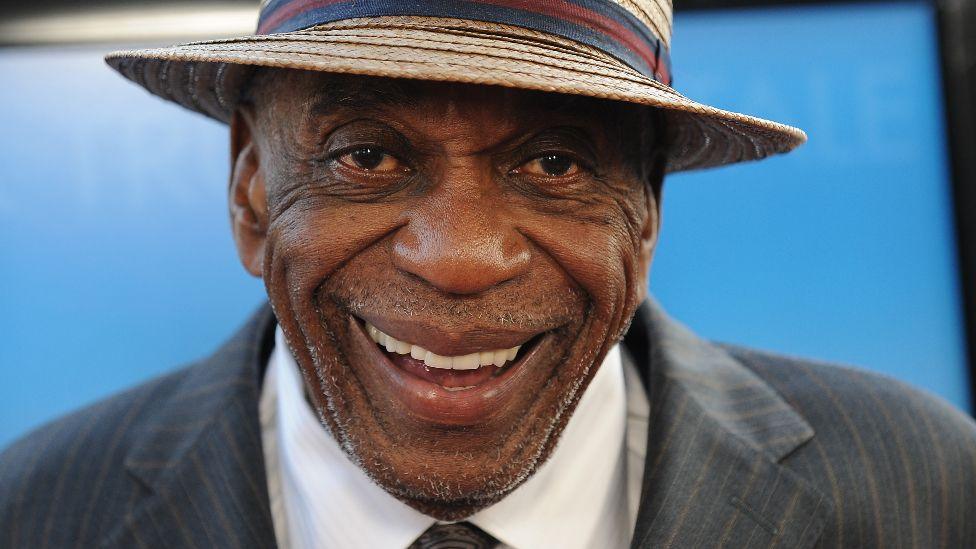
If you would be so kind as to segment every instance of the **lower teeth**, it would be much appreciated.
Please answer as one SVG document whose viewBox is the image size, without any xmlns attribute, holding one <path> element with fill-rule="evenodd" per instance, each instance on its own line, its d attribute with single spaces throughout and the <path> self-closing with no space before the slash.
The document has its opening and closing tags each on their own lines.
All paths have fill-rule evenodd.
<svg viewBox="0 0 976 549">
<path fill-rule="evenodd" d="M 444 387 L 447 391 L 452 392 L 460 391 L 472 388 L 476 386 L 471 385 L 473 386 L 455 387 Z"/>
</svg>

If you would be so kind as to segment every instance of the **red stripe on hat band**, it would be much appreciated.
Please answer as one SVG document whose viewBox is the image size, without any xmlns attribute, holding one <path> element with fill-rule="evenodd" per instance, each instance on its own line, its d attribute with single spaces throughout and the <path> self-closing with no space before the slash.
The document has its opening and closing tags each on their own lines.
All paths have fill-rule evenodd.
<svg viewBox="0 0 976 549">
<path fill-rule="evenodd" d="M 318 0 L 304 1 L 299 0 L 290 2 L 276 10 L 272 11 L 271 15 L 266 19 L 263 12 L 262 13 L 258 28 L 258 34 L 267 34 L 273 29 L 289 19 L 307 11 L 325 7 L 342 2 L 347 0 Z"/>
<path fill-rule="evenodd" d="M 563 1 L 534 2 L 530 0 L 477 0 L 482 3 L 503 6 L 555 17 L 581 26 L 588 27 L 608 36 L 615 38 L 629 49 L 642 57 L 652 69 L 657 69 L 657 60 L 654 52 L 649 44 L 618 22 L 586 8 Z M 544 7 L 549 9 L 539 9 Z"/>
</svg>

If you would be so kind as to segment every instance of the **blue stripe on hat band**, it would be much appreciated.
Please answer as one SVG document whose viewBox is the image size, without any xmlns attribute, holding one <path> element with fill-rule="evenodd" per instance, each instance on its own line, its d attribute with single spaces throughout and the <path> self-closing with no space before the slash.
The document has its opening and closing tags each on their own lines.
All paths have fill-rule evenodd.
<svg viewBox="0 0 976 549">
<path fill-rule="evenodd" d="M 553 0 L 528 2 L 523 0 L 436 0 L 416 1 L 394 0 L 338 0 L 273 0 L 262 10 L 258 28 L 259 34 L 291 32 L 345 19 L 385 16 L 421 16 L 459 18 L 519 26 L 564 37 L 599 49 L 615 57 L 644 75 L 666 84 L 670 84 L 670 61 L 667 49 L 651 30 L 626 9 L 609 0 Z"/>
</svg>

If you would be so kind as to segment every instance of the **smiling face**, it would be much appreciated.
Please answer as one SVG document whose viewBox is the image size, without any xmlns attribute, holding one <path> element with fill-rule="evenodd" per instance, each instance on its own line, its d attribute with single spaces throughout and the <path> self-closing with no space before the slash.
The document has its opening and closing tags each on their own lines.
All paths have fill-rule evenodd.
<svg viewBox="0 0 976 549">
<path fill-rule="evenodd" d="M 527 479 L 548 457 L 577 402 L 610 347 L 622 336 L 645 291 L 646 274 L 657 231 L 657 192 L 663 172 L 652 112 L 624 104 L 494 87 L 347 77 L 296 71 L 260 72 L 250 99 L 232 120 L 233 171 L 230 196 L 232 224 L 242 261 L 253 274 L 263 276 L 271 304 L 305 378 L 307 397 L 344 451 L 381 487 L 420 511 L 444 520 L 460 519 L 499 500 Z"/>
</svg>

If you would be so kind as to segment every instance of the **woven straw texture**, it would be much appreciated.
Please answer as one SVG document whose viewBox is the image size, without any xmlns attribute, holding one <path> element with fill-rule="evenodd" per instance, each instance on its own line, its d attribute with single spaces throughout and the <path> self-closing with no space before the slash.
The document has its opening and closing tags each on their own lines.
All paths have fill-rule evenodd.
<svg viewBox="0 0 976 549">
<path fill-rule="evenodd" d="M 161 97 L 226 123 L 255 67 L 276 67 L 364 75 L 492 85 L 603 98 L 659 107 L 666 114 L 670 146 L 668 172 L 710 167 L 761 158 L 791 150 L 806 141 L 806 135 L 797 128 L 700 104 L 643 75 L 601 50 L 553 35 L 515 26 L 458 19 L 403 16 L 345 20 L 295 32 L 192 43 L 165 48 L 114 52 L 105 60 L 123 75 Z"/>
</svg>

